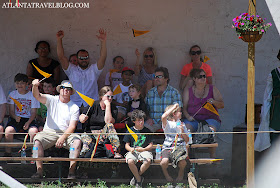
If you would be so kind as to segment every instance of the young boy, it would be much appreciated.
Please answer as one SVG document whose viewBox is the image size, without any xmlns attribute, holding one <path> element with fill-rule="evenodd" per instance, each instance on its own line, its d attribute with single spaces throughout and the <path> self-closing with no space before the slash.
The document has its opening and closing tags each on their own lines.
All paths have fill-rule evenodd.
<svg viewBox="0 0 280 188">
<path fill-rule="evenodd" d="M 6 142 L 12 142 L 13 140 L 14 135 L 10 133 L 23 132 L 29 131 L 28 132 L 30 136 L 30 142 L 33 142 L 33 139 L 35 135 L 38 131 L 37 125 L 36 125 L 34 120 L 36 116 L 37 107 L 38 108 L 40 108 L 40 104 L 33 96 L 32 92 L 27 89 L 28 85 L 28 76 L 24 74 L 18 73 L 15 77 L 14 79 L 16 90 L 11 92 L 8 97 L 8 104 L 10 119 L 5 129 L 5 138 Z M 11 156 L 11 149 L 13 148 L 7 147 L 4 155 L 7 156 Z M 21 104 L 22 108 L 21 112 L 20 109 L 18 105 L 16 105 L 12 98 L 14 99 Z"/>
<path fill-rule="evenodd" d="M 144 179 L 142 176 L 143 174 L 149 167 L 153 158 L 151 151 L 153 144 L 152 135 L 148 134 L 137 134 L 138 139 L 136 143 L 134 139 L 131 135 L 125 135 L 124 139 L 123 140 L 126 144 L 125 143 L 125 148 L 128 152 L 125 157 L 129 167 L 134 176 L 130 181 L 130 185 L 136 185 L 136 187 L 141 187 Z M 143 111 L 139 110 L 134 110 L 132 113 L 131 118 L 134 124 L 136 124 L 130 129 L 135 133 L 150 133 L 150 130 L 145 127 L 144 126 L 144 122 L 145 114 Z M 141 165 L 139 172 L 136 165 L 136 164 L 139 160 L 140 161 L 144 164 Z M 127 133 L 129 133 L 128 130 Z"/>
<path fill-rule="evenodd" d="M 186 144 L 189 140 L 188 135 L 179 133 L 187 133 L 187 130 L 184 124 L 182 124 L 180 120 L 181 118 L 182 113 L 178 103 L 175 103 L 177 104 L 167 106 L 163 115 L 162 116 L 162 127 L 164 131 L 165 135 L 165 139 L 163 145 L 162 155 L 162 159 L 160 164 L 162 168 L 165 177 L 167 181 L 172 182 L 173 182 L 173 179 L 169 174 L 167 170 L 169 162 L 171 162 L 174 168 L 176 168 L 178 164 L 179 170 L 178 175 L 176 181 L 180 183 L 183 179 L 184 173 L 184 169 L 187 163 L 186 160 L 188 156 L 187 150 L 186 148 Z M 175 143 L 176 135 L 179 134 L 177 139 L 177 143 L 175 147 Z"/>
<path fill-rule="evenodd" d="M 106 74 L 105 83 L 106 86 L 111 86 L 113 88 L 119 84 L 122 83 L 122 78 L 121 73 L 124 66 L 124 60 L 122 56 L 117 56 L 113 58 L 113 65 L 114 69 L 112 69 Z"/>
<path fill-rule="evenodd" d="M 118 90 L 119 87 L 121 89 L 121 93 L 114 95 L 114 99 L 113 103 L 117 106 L 118 110 L 117 122 L 121 121 L 125 116 L 126 114 L 126 110 L 128 103 L 131 99 L 128 92 L 129 89 L 128 88 L 132 85 L 131 82 L 134 72 L 133 70 L 127 67 L 124 67 L 122 71 L 122 75 L 121 75 L 123 80 L 122 83 L 117 85 L 114 89 L 114 93 Z"/>
<path fill-rule="evenodd" d="M 37 111 L 36 118 L 36 122 L 39 127 L 39 131 L 42 131 L 43 127 L 44 126 L 47 114 L 47 108 L 44 104 L 40 103 L 40 107 Z M 55 95 L 56 87 L 55 81 L 51 78 L 47 78 L 49 79 L 45 79 L 43 83 L 43 90 L 44 94 L 46 94 Z"/>
</svg>

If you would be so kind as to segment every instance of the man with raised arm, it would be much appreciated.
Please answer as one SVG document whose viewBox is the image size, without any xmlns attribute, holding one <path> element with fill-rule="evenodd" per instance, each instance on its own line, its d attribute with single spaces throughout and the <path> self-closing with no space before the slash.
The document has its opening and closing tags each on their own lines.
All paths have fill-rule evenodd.
<svg viewBox="0 0 280 188">
<path fill-rule="evenodd" d="M 79 155 L 81 148 L 81 140 L 79 135 L 70 134 L 75 131 L 79 116 L 79 107 L 70 100 L 70 95 L 74 94 L 75 90 L 72 85 L 70 81 L 66 80 L 62 81 L 61 85 L 58 85 L 56 89 L 59 94 L 60 95 L 54 96 L 47 94 L 43 94 L 39 93 L 38 87 L 40 83 L 38 79 L 32 81 L 33 87 L 32 89 L 33 95 L 40 103 L 44 104 L 47 108 L 47 115 L 43 131 L 39 132 L 34 139 L 34 147 L 38 147 L 38 157 L 44 157 L 44 150 L 49 148 L 55 145 L 55 147 L 60 148 L 64 147 L 69 150 L 70 146 L 74 148 L 74 156 L 76 159 Z M 43 177 L 43 166 L 42 161 L 36 161 L 37 171 L 31 178 L 39 179 Z M 68 179 L 75 179 L 75 175 L 76 161 L 71 161 L 69 170 Z"/>
<path fill-rule="evenodd" d="M 100 56 L 96 64 L 89 64 L 90 62 L 89 54 L 86 50 L 82 49 L 77 52 L 78 61 L 78 65 L 76 65 L 69 63 L 68 58 L 65 56 L 62 41 L 63 36 L 64 38 L 64 31 L 61 30 L 57 32 L 56 36 L 57 38 L 57 53 L 62 67 L 69 79 L 73 84 L 74 88 L 81 93 L 93 99 L 98 100 L 98 86 L 97 81 L 104 67 L 107 55 L 106 40 L 107 35 L 104 29 L 99 29 L 99 35 L 96 36 L 101 42 Z M 71 100 L 80 107 L 89 106 L 77 93 L 71 96 Z"/>
</svg>

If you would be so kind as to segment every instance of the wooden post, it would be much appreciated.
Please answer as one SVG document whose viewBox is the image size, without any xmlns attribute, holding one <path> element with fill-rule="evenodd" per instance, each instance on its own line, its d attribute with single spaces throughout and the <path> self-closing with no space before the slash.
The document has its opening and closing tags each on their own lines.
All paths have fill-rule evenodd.
<svg viewBox="0 0 280 188">
<path fill-rule="evenodd" d="M 254 131 L 254 106 L 255 84 L 255 42 L 249 42 L 248 45 L 248 66 L 247 97 L 247 131 L 249 132 Z M 253 188 L 254 186 L 254 134 L 252 133 L 248 133 L 247 136 L 247 187 L 249 188 Z M 249 14 L 252 15 L 256 15 L 256 0 L 249 0 Z"/>
</svg>

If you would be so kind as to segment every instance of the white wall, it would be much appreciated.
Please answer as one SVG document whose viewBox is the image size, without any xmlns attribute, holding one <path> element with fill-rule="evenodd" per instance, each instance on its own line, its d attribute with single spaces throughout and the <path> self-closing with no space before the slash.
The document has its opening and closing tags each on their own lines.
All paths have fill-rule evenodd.
<svg viewBox="0 0 280 188">
<path fill-rule="evenodd" d="M 33 49 L 38 40 L 48 40 L 51 45 L 51 56 L 56 59 L 56 32 L 61 29 L 65 31 L 64 44 L 66 55 L 70 55 L 83 47 L 88 50 L 93 62 L 99 55 L 99 42 L 95 36 L 100 26 L 108 31 L 108 55 L 105 68 L 100 78 L 100 86 L 103 82 L 105 74 L 112 66 L 112 58 L 117 55 L 123 56 L 128 66 L 132 67 L 135 62 L 134 48 L 139 48 L 141 52 L 148 46 L 154 47 L 158 55 L 159 65 L 168 67 L 171 77 L 171 85 L 178 88 L 181 70 L 184 64 L 190 61 L 188 54 L 189 47 L 195 44 L 200 45 L 203 51 L 210 59 L 209 63 L 214 73 L 214 83 L 224 96 L 225 108 L 220 111 L 222 122 L 222 131 L 231 131 L 234 126 L 244 122 L 247 87 L 247 44 L 239 40 L 231 26 L 233 18 L 241 13 L 246 12 L 248 7 L 248 1 L 240 0 L 176 0 L 172 1 L 160 0 L 82 0 L 78 2 L 90 2 L 90 9 L 1 9 L 0 14 L 1 33 L 0 38 L 0 54 L 1 60 L 0 81 L 6 92 L 12 87 L 14 75 L 19 72 L 25 73 L 28 60 L 37 56 Z M 273 25 L 256 45 L 256 90 L 255 99 L 256 103 L 261 103 L 268 73 L 280 63 L 276 58 L 279 48 L 279 35 L 267 6 L 264 0 L 257 0 L 257 11 L 260 16 L 267 18 Z M 222 173 L 229 174 L 232 146 L 232 138 L 230 134 L 218 136 L 220 145 L 216 157 L 226 158 Z M 142 30 L 151 30 L 151 32 L 133 39 L 131 28 Z M 43 0 L 37 0 L 36 2 L 46 2 Z M 51 0 L 58 3 L 58 0 Z M 31 0 L 25 2 L 35 2 Z"/>
</svg>

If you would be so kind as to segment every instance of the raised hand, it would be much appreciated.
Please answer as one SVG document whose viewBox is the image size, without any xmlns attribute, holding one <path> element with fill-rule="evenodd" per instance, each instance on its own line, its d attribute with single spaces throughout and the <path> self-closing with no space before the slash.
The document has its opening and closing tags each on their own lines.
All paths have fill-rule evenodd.
<svg viewBox="0 0 280 188">
<path fill-rule="evenodd" d="M 41 85 L 40 84 L 39 79 L 35 79 L 32 81 L 32 85 L 37 86 Z"/>
<path fill-rule="evenodd" d="M 104 29 L 102 28 L 100 28 L 99 31 L 99 35 L 96 35 L 99 40 L 102 41 L 106 41 L 107 37 L 107 35 Z"/>
<path fill-rule="evenodd" d="M 63 30 L 59 30 L 56 34 L 57 39 L 62 39 L 64 36 L 64 31 Z"/>
<path fill-rule="evenodd" d="M 138 49 L 136 47 L 135 54 L 137 57 L 138 59 L 140 57 L 140 53 Z"/>
</svg>

